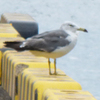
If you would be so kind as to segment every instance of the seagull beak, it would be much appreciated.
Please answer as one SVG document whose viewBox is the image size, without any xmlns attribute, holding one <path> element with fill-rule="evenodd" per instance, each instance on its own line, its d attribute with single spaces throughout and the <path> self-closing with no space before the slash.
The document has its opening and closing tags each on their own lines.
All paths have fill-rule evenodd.
<svg viewBox="0 0 100 100">
<path fill-rule="evenodd" d="M 82 28 L 78 28 L 77 30 L 79 31 L 88 32 L 86 29 Z"/>
</svg>

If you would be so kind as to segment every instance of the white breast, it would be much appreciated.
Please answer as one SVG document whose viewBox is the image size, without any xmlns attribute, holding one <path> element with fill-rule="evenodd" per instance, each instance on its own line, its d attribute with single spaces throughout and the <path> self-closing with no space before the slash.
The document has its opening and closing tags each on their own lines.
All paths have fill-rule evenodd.
<svg viewBox="0 0 100 100">
<path fill-rule="evenodd" d="M 55 56 L 57 58 L 63 56 L 68 53 L 75 47 L 77 40 L 77 36 L 72 36 L 74 37 L 70 36 L 66 38 L 68 39 L 72 42 L 70 44 L 65 46 L 66 47 L 60 47 L 56 49 L 56 50 L 52 52 L 54 58 Z"/>
</svg>

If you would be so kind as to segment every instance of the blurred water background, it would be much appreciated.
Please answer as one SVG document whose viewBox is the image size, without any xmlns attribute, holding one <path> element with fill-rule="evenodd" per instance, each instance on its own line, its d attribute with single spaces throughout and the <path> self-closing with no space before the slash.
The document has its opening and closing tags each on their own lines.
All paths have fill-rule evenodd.
<svg viewBox="0 0 100 100">
<path fill-rule="evenodd" d="M 83 90 L 86 90 L 93 94 L 94 97 L 98 100 L 100 100 L 100 30 L 100 0 L 0 0 L 0 15 L 7 12 L 8 13 L 15 13 L 13 12 L 20 13 L 28 14 L 31 16 L 39 23 L 39 33 L 49 30 L 58 29 L 63 22 L 66 21 L 72 21 L 76 23 L 82 27 L 87 29 L 88 31 L 88 33 L 86 33 L 80 32 L 78 39 L 78 41 L 76 47 L 68 54 L 62 57 L 57 60 L 57 68 L 58 68 L 62 69 L 65 73 L 81 84 Z"/>
</svg>

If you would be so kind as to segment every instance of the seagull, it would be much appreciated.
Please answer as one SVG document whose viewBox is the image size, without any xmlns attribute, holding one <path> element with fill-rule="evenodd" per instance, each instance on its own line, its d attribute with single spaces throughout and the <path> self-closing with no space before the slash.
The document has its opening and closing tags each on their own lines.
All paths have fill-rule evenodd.
<svg viewBox="0 0 100 100">
<path fill-rule="evenodd" d="M 78 26 L 75 23 L 67 21 L 63 23 L 59 29 L 55 30 L 47 31 L 37 35 L 31 37 L 26 39 L 27 40 L 21 41 L 13 41 L 7 42 L 9 41 L 4 42 L 5 46 L 5 47 L 9 47 L 14 49 L 18 51 L 30 50 L 31 53 L 37 56 L 42 56 L 47 58 L 48 59 L 49 73 L 50 75 L 56 75 L 57 75 L 56 68 L 56 58 L 62 57 L 63 56 L 70 52 L 75 46 L 76 44 L 79 32 L 79 31 L 88 32 L 85 28 L 82 28 Z M 51 66 L 50 58 L 54 59 L 54 73 L 52 74 L 51 72 L 51 68 L 50 64 Z"/>
</svg>

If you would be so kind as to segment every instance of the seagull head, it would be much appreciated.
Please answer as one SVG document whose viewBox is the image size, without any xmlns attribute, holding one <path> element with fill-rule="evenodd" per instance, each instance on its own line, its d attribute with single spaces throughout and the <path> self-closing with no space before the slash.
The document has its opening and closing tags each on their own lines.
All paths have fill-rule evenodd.
<svg viewBox="0 0 100 100">
<path fill-rule="evenodd" d="M 66 22 L 61 25 L 61 29 L 65 30 L 67 33 L 68 31 L 78 34 L 78 31 L 89 32 L 84 28 L 82 28 L 75 24 L 75 23 L 67 21 L 68 22 Z"/>
</svg>

